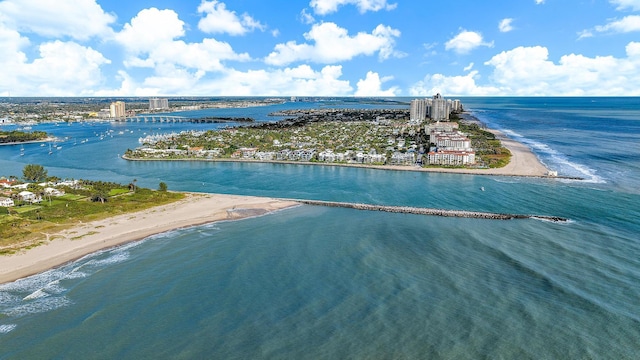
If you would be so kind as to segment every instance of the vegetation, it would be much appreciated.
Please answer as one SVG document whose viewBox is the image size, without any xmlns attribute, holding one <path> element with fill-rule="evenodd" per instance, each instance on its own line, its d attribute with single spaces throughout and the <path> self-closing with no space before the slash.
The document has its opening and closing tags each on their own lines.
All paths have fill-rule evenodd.
<svg viewBox="0 0 640 360">
<path fill-rule="evenodd" d="M 39 182 L 43 181 L 47 179 L 47 172 L 42 165 L 34 164 L 27 164 L 23 169 L 23 177 L 26 181 Z"/>
<path fill-rule="evenodd" d="M 136 187 L 136 192 L 130 191 L 128 186 L 111 182 L 78 180 L 75 186 L 59 186 L 58 189 L 64 191 L 66 195 L 55 197 L 49 196 L 42 202 L 31 204 L 15 199 L 16 206 L 9 208 L 1 208 L 0 215 L 0 253 L 11 253 L 22 248 L 30 247 L 35 245 L 49 234 L 53 234 L 78 223 L 96 220 L 116 215 L 143 210 L 152 207 L 173 202 L 183 198 L 185 194 L 165 191 L 154 191 L 149 189 Z M 41 190 L 31 187 L 38 194 L 44 194 Z"/>
<path fill-rule="evenodd" d="M 465 133 L 471 141 L 471 146 L 476 152 L 477 161 L 478 161 L 485 166 L 492 168 L 500 168 L 505 166 L 509 163 L 511 156 L 510 151 L 501 144 L 500 140 L 496 139 L 494 134 L 481 128 L 477 123 L 459 122 L 459 130 Z"/>
<path fill-rule="evenodd" d="M 23 142 L 33 141 L 45 139 L 47 138 L 47 133 L 42 131 L 25 132 L 23 131 L 14 130 L 12 131 L 0 131 L 0 144 L 4 143 Z"/>
<path fill-rule="evenodd" d="M 160 182 L 159 185 L 158 190 L 164 192 L 166 192 L 168 188 L 167 184 L 164 182 Z"/>
</svg>

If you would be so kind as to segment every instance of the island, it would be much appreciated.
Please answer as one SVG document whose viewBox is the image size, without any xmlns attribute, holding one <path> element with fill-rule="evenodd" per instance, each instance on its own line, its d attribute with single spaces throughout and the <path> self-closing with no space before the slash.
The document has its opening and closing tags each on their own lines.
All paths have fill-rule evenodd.
<svg viewBox="0 0 640 360">
<path fill-rule="evenodd" d="M 8 131 L 4 131 L 0 130 L 0 145 L 13 145 L 25 143 L 40 142 L 49 141 L 53 139 L 45 132 L 43 131 L 31 131 L 33 132 L 16 130 Z"/>
</svg>

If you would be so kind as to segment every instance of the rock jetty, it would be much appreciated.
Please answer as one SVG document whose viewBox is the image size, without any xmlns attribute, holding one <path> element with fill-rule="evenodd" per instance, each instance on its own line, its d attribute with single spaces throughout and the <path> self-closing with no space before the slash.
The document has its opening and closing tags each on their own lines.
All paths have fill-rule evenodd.
<svg viewBox="0 0 640 360">
<path fill-rule="evenodd" d="M 479 212 L 475 211 L 454 210 L 414 207 L 376 205 L 356 203 L 335 202 L 312 200 L 293 200 L 302 204 L 322 206 L 350 208 L 359 210 L 378 211 L 413 214 L 437 216 L 450 217 L 473 218 L 500 220 L 523 219 L 536 219 L 554 222 L 567 222 L 569 219 L 553 216 L 531 215 Z"/>
</svg>

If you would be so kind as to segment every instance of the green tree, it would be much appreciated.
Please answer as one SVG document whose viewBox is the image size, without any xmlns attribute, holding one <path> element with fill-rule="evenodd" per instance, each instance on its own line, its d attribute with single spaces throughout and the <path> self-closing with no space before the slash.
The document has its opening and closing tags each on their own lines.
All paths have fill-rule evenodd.
<svg viewBox="0 0 640 360">
<path fill-rule="evenodd" d="M 164 182 L 160 182 L 159 185 L 159 191 L 166 192 L 168 188 L 166 183 Z"/>
<path fill-rule="evenodd" d="M 28 181 L 39 182 L 37 181 L 42 181 L 46 180 L 47 176 L 47 171 L 42 165 L 34 164 L 27 164 L 23 169 L 23 178 Z"/>
<path fill-rule="evenodd" d="M 100 201 L 103 205 L 108 199 L 108 195 L 110 190 L 108 186 L 101 182 L 93 184 L 93 188 L 91 194 L 91 200 L 94 202 Z"/>
</svg>

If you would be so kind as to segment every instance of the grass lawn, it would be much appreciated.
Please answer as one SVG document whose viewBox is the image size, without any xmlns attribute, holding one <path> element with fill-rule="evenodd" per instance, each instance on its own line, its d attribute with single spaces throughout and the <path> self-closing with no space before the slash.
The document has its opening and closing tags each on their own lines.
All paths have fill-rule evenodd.
<svg viewBox="0 0 640 360">
<path fill-rule="evenodd" d="M 19 249 L 29 247 L 42 242 L 44 233 L 52 234 L 74 225 L 81 221 L 85 222 L 105 218 L 116 215 L 137 211 L 156 206 L 173 202 L 184 198 L 184 194 L 179 193 L 154 191 L 147 189 L 139 189 L 135 192 L 130 192 L 126 189 L 116 189 L 115 194 L 129 193 L 129 196 L 110 196 L 105 203 L 85 201 L 86 196 L 68 195 L 52 199 L 50 204 L 48 198 L 39 205 L 28 205 L 11 208 L 12 216 L 0 215 L 0 254 L 13 252 Z"/>
<path fill-rule="evenodd" d="M 23 205 L 25 206 L 16 207 L 12 208 L 13 211 L 19 214 L 21 214 L 38 209 L 41 209 L 42 207 L 43 206 L 35 205 Z"/>
<path fill-rule="evenodd" d="M 58 199 L 67 200 L 78 201 L 76 200 L 86 199 L 86 196 L 71 194 L 65 194 L 65 195 L 58 197 L 56 198 Z"/>
<path fill-rule="evenodd" d="M 129 189 L 121 188 L 118 188 L 110 190 L 108 196 L 113 196 L 128 193 L 130 192 Z"/>
</svg>

